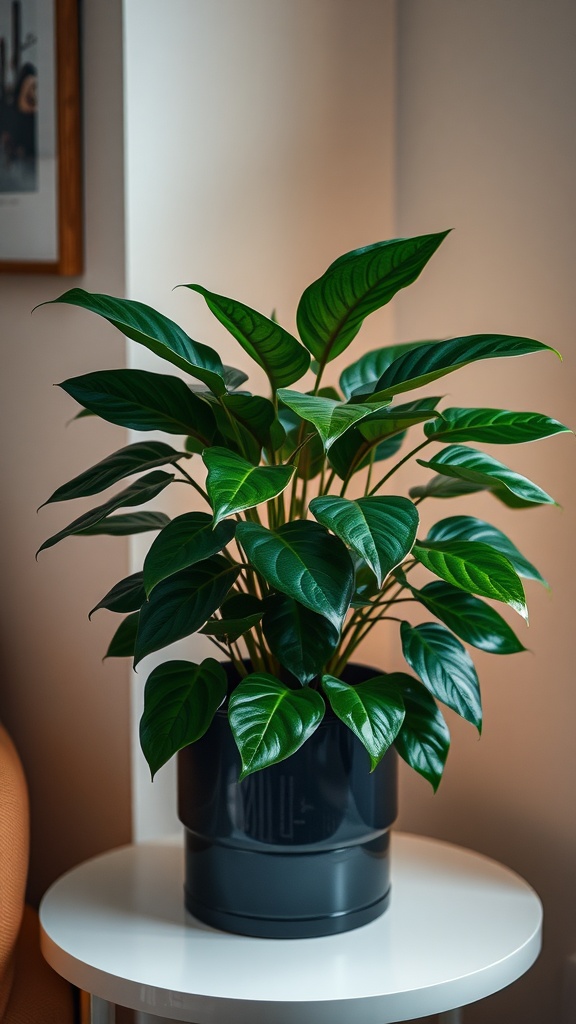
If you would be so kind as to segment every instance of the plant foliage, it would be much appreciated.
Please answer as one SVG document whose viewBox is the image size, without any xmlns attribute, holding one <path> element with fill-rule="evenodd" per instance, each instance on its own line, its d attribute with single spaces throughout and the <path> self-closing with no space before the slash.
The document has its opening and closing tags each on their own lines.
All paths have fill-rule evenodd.
<svg viewBox="0 0 576 1024">
<path fill-rule="evenodd" d="M 373 770 L 390 746 L 437 789 L 451 742 L 442 705 L 482 730 L 481 687 L 467 646 L 502 656 L 526 650 L 507 621 L 488 601 L 501 603 L 528 618 L 522 579 L 546 581 L 500 529 L 468 515 L 445 516 L 421 537 L 418 506 L 425 500 L 488 492 L 513 509 L 555 504 L 542 488 L 476 446 L 527 443 L 568 431 L 568 427 L 541 413 L 484 408 L 439 408 L 439 397 L 405 396 L 477 360 L 555 351 L 533 339 L 490 334 L 397 344 L 363 354 L 341 372 L 338 389 L 321 384 L 327 365 L 347 349 L 368 317 L 419 276 L 447 232 L 377 243 L 342 255 L 304 291 L 297 310 L 298 336 L 241 302 L 189 284 L 269 380 L 269 394 L 260 397 L 244 389 L 246 374 L 224 365 L 216 351 L 190 338 L 176 323 L 142 303 L 72 289 L 55 301 L 93 312 L 177 369 L 168 374 L 132 369 L 109 369 L 70 379 L 60 385 L 87 413 L 138 431 L 162 430 L 175 444 L 146 439 L 127 446 L 58 488 L 47 501 L 56 502 L 98 494 L 128 477 L 136 478 L 47 540 L 44 549 L 73 534 L 157 532 L 141 571 L 118 583 L 94 606 L 123 615 L 106 656 L 141 658 L 201 631 L 236 668 L 241 682 L 229 693 L 218 661 L 165 661 L 148 676 L 141 730 L 142 748 L 153 774 L 180 748 L 204 735 L 219 707 L 225 705 L 241 758 L 242 777 L 287 758 L 307 740 L 328 712 L 339 717 L 367 749 Z M 370 630 L 386 625 L 397 630 L 409 672 L 381 672 L 356 687 L 346 682 L 343 671 Z M 113 515 L 118 509 L 142 506 L 175 482 L 191 487 L 191 510 L 173 519 L 148 509 Z M 411 459 L 433 475 L 404 494 L 395 493 L 395 471 Z"/>
</svg>

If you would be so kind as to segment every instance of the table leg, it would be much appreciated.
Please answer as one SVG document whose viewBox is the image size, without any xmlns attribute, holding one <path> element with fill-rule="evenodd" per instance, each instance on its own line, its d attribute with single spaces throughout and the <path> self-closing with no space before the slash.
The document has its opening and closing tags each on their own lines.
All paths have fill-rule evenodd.
<svg viewBox="0 0 576 1024">
<path fill-rule="evenodd" d="M 438 1024 L 462 1024 L 462 1016 L 460 1007 L 438 1014 Z"/>
<path fill-rule="evenodd" d="M 95 995 L 90 995 L 90 1024 L 114 1024 L 115 1020 L 115 1005 Z"/>
</svg>

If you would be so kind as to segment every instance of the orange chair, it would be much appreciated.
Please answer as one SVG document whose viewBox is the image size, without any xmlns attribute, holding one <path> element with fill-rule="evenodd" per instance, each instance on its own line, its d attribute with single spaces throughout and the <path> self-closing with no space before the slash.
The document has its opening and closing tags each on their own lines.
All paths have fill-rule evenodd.
<svg viewBox="0 0 576 1024">
<path fill-rule="evenodd" d="M 26 904 L 24 898 L 29 856 L 29 812 L 27 787 L 22 766 L 15 748 L 5 729 L 0 725 L 0 1024 L 74 1024 L 73 988 L 51 969 L 43 959 L 39 943 L 39 925 L 37 913 Z"/>
</svg>

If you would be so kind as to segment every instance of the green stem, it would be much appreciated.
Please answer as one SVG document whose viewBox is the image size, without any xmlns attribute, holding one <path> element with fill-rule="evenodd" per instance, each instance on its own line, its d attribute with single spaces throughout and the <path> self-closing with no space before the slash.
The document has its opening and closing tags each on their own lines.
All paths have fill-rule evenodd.
<svg viewBox="0 0 576 1024">
<path fill-rule="evenodd" d="M 191 486 L 193 486 L 196 490 L 203 498 L 207 503 L 210 507 L 210 501 L 207 493 L 192 477 L 184 468 L 177 463 L 176 462 L 175 466 L 183 475 Z"/>
<path fill-rule="evenodd" d="M 409 452 L 401 459 L 395 465 L 368 493 L 368 496 L 370 496 L 380 489 L 381 486 L 405 463 L 422 449 L 431 442 L 431 439 L 427 439 L 421 443 Z"/>
</svg>

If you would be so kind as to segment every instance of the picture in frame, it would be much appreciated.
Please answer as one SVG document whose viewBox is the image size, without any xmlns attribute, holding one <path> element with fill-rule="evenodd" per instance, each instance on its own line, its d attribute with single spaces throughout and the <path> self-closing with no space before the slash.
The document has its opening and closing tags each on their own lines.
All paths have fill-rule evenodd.
<svg viewBox="0 0 576 1024">
<path fill-rule="evenodd" d="M 82 198 L 78 0 L 0 0 L 0 272 L 76 275 L 83 270 Z"/>
</svg>

